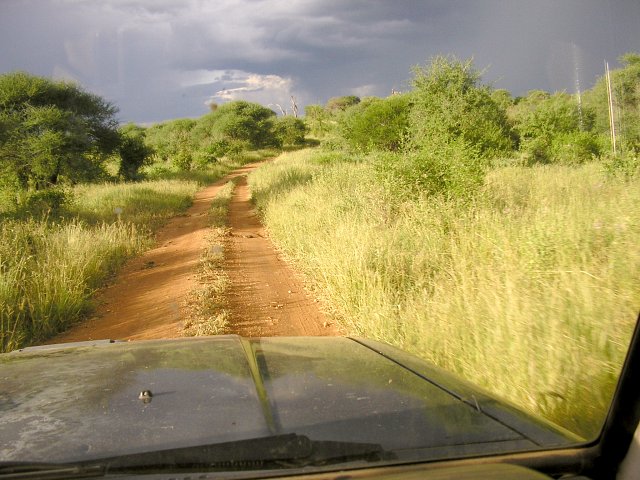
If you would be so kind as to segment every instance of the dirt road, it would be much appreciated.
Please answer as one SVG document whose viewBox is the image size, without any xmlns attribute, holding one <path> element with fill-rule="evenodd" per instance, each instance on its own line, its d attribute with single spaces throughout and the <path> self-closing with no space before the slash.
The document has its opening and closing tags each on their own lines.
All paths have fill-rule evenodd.
<svg viewBox="0 0 640 480">
<path fill-rule="evenodd" d="M 311 295 L 307 293 L 301 280 L 284 261 L 279 258 L 250 204 L 245 174 L 258 166 L 254 164 L 239 169 L 198 193 L 187 213 L 174 218 L 158 233 L 156 247 L 128 262 L 112 284 L 96 294 L 97 310 L 90 319 L 53 338 L 49 343 L 58 343 L 109 338 L 133 340 L 180 337 L 187 312 L 185 303 L 188 293 L 197 286 L 196 271 L 203 249 L 206 245 L 205 236 L 208 229 L 207 210 L 220 188 L 232 178 L 240 176 L 229 210 L 229 221 L 232 237 L 225 254 L 225 269 L 231 281 L 226 296 L 231 319 L 230 332 L 248 336 L 301 335 L 339 335 L 339 330 L 324 317 Z"/>
</svg>

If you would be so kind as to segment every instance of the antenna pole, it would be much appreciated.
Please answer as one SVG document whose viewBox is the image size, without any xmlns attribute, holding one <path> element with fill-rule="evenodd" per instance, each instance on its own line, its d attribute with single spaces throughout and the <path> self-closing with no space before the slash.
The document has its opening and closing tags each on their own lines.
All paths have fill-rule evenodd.
<svg viewBox="0 0 640 480">
<path fill-rule="evenodd" d="M 611 81 L 609 67 L 608 62 L 605 61 L 605 66 L 607 85 L 608 100 L 609 114 L 610 126 L 610 130 L 612 145 L 613 154 L 615 155 L 617 153 L 616 138 L 615 125 L 614 114 L 613 97 L 611 85 Z"/>
</svg>

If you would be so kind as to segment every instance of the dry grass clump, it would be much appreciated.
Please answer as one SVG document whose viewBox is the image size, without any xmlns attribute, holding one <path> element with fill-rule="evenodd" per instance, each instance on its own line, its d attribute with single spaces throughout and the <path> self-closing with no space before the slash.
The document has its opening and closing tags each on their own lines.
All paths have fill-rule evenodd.
<svg viewBox="0 0 640 480">
<path fill-rule="evenodd" d="M 211 228 L 207 237 L 205 250 L 202 255 L 197 275 L 198 286 L 189 294 L 186 303 L 188 317 L 184 324 L 183 331 L 183 336 L 197 336 L 216 335 L 226 333 L 228 326 L 229 313 L 226 308 L 224 295 L 229 285 L 229 279 L 223 269 L 224 263 L 224 253 L 229 237 L 230 231 L 226 224 L 229 203 L 235 186 L 235 181 L 230 181 L 221 189 L 212 203 L 209 213 Z"/>
</svg>

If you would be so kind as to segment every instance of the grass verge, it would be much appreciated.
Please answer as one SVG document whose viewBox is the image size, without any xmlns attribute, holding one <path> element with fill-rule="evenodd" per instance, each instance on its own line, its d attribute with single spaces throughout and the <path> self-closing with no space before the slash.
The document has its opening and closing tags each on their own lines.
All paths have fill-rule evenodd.
<svg viewBox="0 0 640 480">
<path fill-rule="evenodd" d="M 373 158 L 356 161 L 311 150 L 285 155 L 250 174 L 249 180 L 255 201 L 272 238 L 313 281 L 334 308 L 334 314 L 349 333 L 382 340 L 416 354 L 585 437 L 595 436 L 605 416 L 637 315 L 640 300 L 640 183 L 608 176 L 597 163 L 573 167 L 554 166 L 497 168 L 488 174 L 483 192 L 472 204 L 429 197 L 398 201 L 378 177 Z"/>
<path fill-rule="evenodd" d="M 0 224 L 0 353 L 39 343 L 64 330 L 90 313 L 92 309 L 91 297 L 120 267 L 127 259 L 140 253 L 153 244 L 153 232 L 169 218 L 187 209 L 195 193 L 204 185 L 217 180 L 241 164 L 260 159 L 274 152 L 259 152 L 228 162 L 219 164 L 207 171 L 185 172 L 165 178 L 158 174 L 155 179 L 135 183 L 91 185 L 81 185 L 74 188 L 70 196 L 72 200 L 58 216 L 46 218 L 12 217 L 6 213 Z"/>
</svg>

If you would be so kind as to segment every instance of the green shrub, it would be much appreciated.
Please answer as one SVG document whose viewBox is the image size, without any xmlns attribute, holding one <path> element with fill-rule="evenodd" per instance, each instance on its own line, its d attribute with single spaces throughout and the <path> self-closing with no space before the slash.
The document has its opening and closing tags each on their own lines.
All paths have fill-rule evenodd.
<svg viewBox="0 0 640 480">
<path fill-rule="evenodd" d="M 411 100 L 412 104 L 409 116 L 409 126 L 408 145 L 413 150 L 431 150 L 446 145 L 451 141 L 461 139 L 483 157 L 492 158 L 503 156 L 513 150 L 505 109 L 495 101 L 488 87 L 479 85 L 480 73 L 475 70 L 470 60 L 462 62 L 453 57 L 435 57 L 429 66 L 415 68 L 413 81 L 414 89 Z"/>
<path fill-rule="evenodd" d="M 34 217 L 56 217 L 62 214 L 73 201 L 73 192 L 69 189 L 59 187 L 27 192 L 24 196 L 24 202 L 19 211 L 20 214 Z"/>
<path fill-rule="evenodd" d="M 600 156 L 602 151 L 600 138 L 592 132 L 575 131 L 574 132 L 564 133 L 555 136 L 551 145 L 551 156 L 556 163 L 569 164 L 581 164 L 592 160 Z"/>
<path fill-rule="evenodd" d="M 274 135 L 280 145 L 300 146 L 305 143 L 306 126 L 303 120 L 290 116 L 286 116 L 277 119 L 274 126 Z"/>
<path fill-rule="evenodd" d="M 627 153 L 623 154 L 613 155 L 608 155 L 604 163 L 604 167 L 608 174 L 614 177 L 619 177 L 627 179 L 637 178 L 640 174 L 640 154 Z"/>
<path fill-rule="evenodd" d="M 394 95 L 385 99 L 369 99 L 347 109 L 338 121 L 338 132 L 352 149 L 367 151 L 378 149 L 393 151 L 398 151 L 401 147 L 408 125 L 409 103 L 410 99 L 409 95 Z"/>
<path fill-rule="evenodd" d="M 447 143 L 443 143 L 432 149 L 425 149 L 401 155 L 392 155 L 378 156 L 376 168 L 382 180 L 398 197 L 414 197 L 420 195 L 432 196 L 436 195 L 448 198 L 469 199 L 476 193 L 483 182 L 487 164 L 486 160 L 482 158 L 474 147 L 461 138 L 456 138 Z"/>
</svg>

